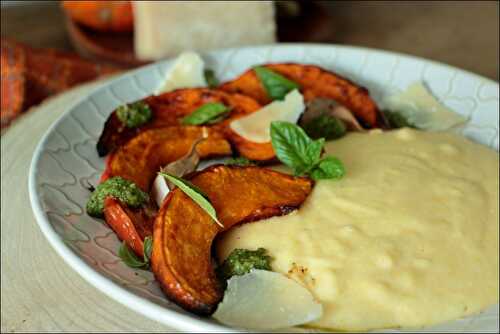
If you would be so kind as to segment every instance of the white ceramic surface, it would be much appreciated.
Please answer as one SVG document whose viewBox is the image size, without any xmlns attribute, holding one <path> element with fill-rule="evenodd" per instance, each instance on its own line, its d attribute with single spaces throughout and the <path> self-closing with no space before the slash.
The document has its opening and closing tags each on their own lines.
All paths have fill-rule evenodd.
<svg viewBox="0 0 500 334">
<path fill-rule="evenodd" d="M 96 184 L 104 166 L 104 159 L 98 157 L 94 147 L 107 117 L 118 105 L 137 100 L 151 94 L 163 77 L 172 62 L 167 60 L 135 70 L 119 77 L 68 107 L 67 111 L 53 124 L 37 147 L 32 161 L 29 180 L 30 199 L 37 222 L 50 243 L 69 265 L 88 281 L 103 292 L 141 314 L 181 330 L 192 331 L 234 331 L 209 318 L 198 317 L 186 312 L 167 300 L 150 272 L 128 268 L 118 259 L 119 240 L 105 222 L 89 217 L 84 210 L 89 193 L 85 187 L 87 183 Z M 400 54 L 354 47 L 294 44 L 278 45 L 223 50 L 202 55 L 208 67 L 214 69 L 218 78 L 222 81 L 230 80 L 253 65 L 271 62 L 293 62 L 318 65 L 338 73 L 368 88 L 376 101 L 380 102 L 385 95 L 404 89 L 414 81 L 424 81 L 441 102 L 470 120 L 460 133 L 473 140 L 498 150 L 499 144 L 499 88 L 498 83 L 465 71 L 438 63 Z M 424 331 L 498 331 L 498 304 L 480 314 L 429 328 Z"/>
</svg>

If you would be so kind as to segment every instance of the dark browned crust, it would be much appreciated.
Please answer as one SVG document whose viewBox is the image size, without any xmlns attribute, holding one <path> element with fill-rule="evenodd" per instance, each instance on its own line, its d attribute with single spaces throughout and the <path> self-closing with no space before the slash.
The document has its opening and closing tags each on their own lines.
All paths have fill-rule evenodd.
<svg viewBox="0 0 500 334">
<path fill-rule="evenodd" d="M 149 192 L 152 183 L 160 167 L 164 166 L 186 155 L 191 149 L 194 143 L 202 137 L 204 132 L 207 134 L 207 138 L 197 146 L 197 151 L 201 158 L 206 159 L 212 157 L 218 157 L 231 155 L 231 149 L 230 145 L 220 132 L 212 128 L 205 128 L 198 126 L 170 126 L 168 127 L 153 128 L 142 132 L 117 149 L 107 160 L 106 165 L 106 169 L 101 178 L 101 182 L 110 177 L 120 176 L 133 182 L 143 190 Z"/>
<path fill-rule="evenodd" d="M 373 99 L 372 100 L 367 89 L 335 73 L 314 65 L 307 65 L 292 63 L 277 63 L 262 65 L 278 73 L 299 84 L 305 100 L 309 101 L 316 98 L 323 98 L 332 99 L 345 106 L 352 112 L 365 128 L 385 127 L 385 122 Z M 250 69 L 232 81 L 222 84 L 219 88 L 227 92 L 243 94 L 253 98 L 263 105 L 271 102 L 264 88 L 257 77 L 254 70 Z"/>
<path fill-rule="evenodd" d="M 214 271 L 211 247 L 214 239 L 219 233 L 227 231 L 234 226 L 288 213 L 298 208 L 308 196 L 313 186 L 313 181 L 307 178 L 296 177 L 275 171 L 254 166 L 243 167 L 239 166 L 213 165 L 202 171 L 195 172 L 186 177 L 205 192 L 216 210 L 219 219 L 224 225 L 223 229 L 213 222 L 210 217 L 181 191 L 177 189 L 171 191 L 161 208 L 156 218 L 154 230 L 154 242 L 152 260 L 152 270 L 168 298 L 187 310 L 200 315 L 210 315 L 223 296 L 223 282 L 219 281 Z"/>
<path fill-rule="evenodd" d="M 214 128 L 223 129 L 233 120 L 257 110 L 261 107 L 256 101 L 249 97 L 237 94 L 230 94 L 226 92 L 218 90 L 203 88 L 192 88 L 190 89 L 180 89 L 162 94 L 157 96 L 150 96 L 142 100 L 151 108 L 152 114 L 152 119 L 142 126 L 135 128 L 129 128 L 123 125 L 116 115 L 116 110 L 111 114 L 106 121 L 102 132 L 96 146 L 99 156 L 104 156 L 117 149 L 142 132 L 149 129 L 161 127 L 181 125 L 181 119 L 206 103 L 210 103 L 219 102 L 231 108 L 231 114 L 225 121 L 209 126 Z"/>
</svg>

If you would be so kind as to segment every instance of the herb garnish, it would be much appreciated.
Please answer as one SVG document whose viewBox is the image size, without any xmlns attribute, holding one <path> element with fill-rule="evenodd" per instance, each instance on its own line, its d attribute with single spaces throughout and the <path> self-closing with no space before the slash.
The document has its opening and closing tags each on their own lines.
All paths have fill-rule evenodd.
<svg viewBox="0 0 500 334">
<path fill-rule="evenodd" d="M 171 182 L 181 190 L 205 211 L 220 227 L 224 228 L 224 225 L 218 220 L 215 209 L 212 205 L 208 199 L 207 195 L 200 189 L 188 181 L 170 174 L 162 172 L 160 172 L 157 174 L 164 176 L 167 180 Z"/>
<path fill-rule="evenodd" d="M 324 138 L 313 140 L 305 133 L 303 129 L 296 125 L 288 122 L 278 121 L 271 122 L 271 139 L 272 145 L 278 159 L 286 165 L 293 169 L 295 175 L 299 176 L 304 175 L 308 175 L 315 180 L 322 179 L 336 179 L 341 177 L 346 173 L 342 163 L 339 159 L 332 157 L 328 157 L 321 159 L 321 155 L 324 143 Z"/>
<path fill-rule="evenodd" d="M 86 210 L 89 215 L 96 217 L 102 217 L 104 209 L 104 200 L 109 196 L 117 199 L 131 207 L 138 207 L 147 201 L 149 197 L 147 193 L 143 191 L 134 183 L 121 177 L 117 176 L 111 178 L 100 184 L 96 187 L 86 205 Z"/>
<path fill-rule="evenodd" d="M 390 127 L 394 129 L 405 127 L 416 128 L 414 129 L 418 128 L 410 122 L 408 120 L 401 112 L 393 111 L 383 111 L 384 114 L 388 122 Z"/>
<path fill-rule="evenodd" d="M 326 140 L 331 140 L 339 138 L 343 136 L 347 131 L 346 125 L 340 120 L 333 116 L 325 114 L 323 114 L 307 122 L 302 126 L 307 135 L 314 139 L 323 138 Z"/>
<path fill-rule="evenodd" d="M 244 249 L 234 249 L 221 265 L 217 269 L 217 274 L 221 279 L 226 280 L 235 275 L 243 275 L 249 272 L 253 269 L 258 269 L 272 271 L 270 263 L 272 259 L 270 256 L 266 255 L 267 250 L 263 248 L 259 248 L 255 251 Z"/>
<path fill-rule="evenodd" d="M 205 69 L 204 74 L 205 79 L 209 88 L 214 88 L 218 86 L 219 84 L 219 82 L 215 75 L 215 72 L 211 69 Z"/>
<path fill-rule="evenodd" d="M 119 251 L 119 255 L 122 261 L 128 266 L 134 268 L 138 268 L 145 269 L 149 268 L 152 251 L 152 246 L 153 242 L 152 237 L 145 237 L 143 244 L 143 259 L 140 259 L 130 248 L 125 241 L 121 244 Z"/>
<path fill-rule="evenodd" d="M 116 109 L 116 114 L 118 118 L 123 124 L 129 128 L 133 128 L 142 125 L 150 120 L 152 116 L 151 108 L 145 103 L 140 101 L 129 104 L 126 104 L 121 106 Z"/>
<path fill-rule="evenodd" d="M 199 125 L 208 123 L 209 124 L 213 124 L 221 121 L 229 114 L 230 110 L 228 107 L 221 103 L 207 103 L 198 108 L 190 114 L 182 119 L 182 124 L 187 125 Z"/>
<path fill-rule="evenodd" d="M 250 166 L 255 165 L 255 163 L 247 158 L 243 157 L 234 157 L 236 158 L 231 158 L 224 161 L 224 164 L 227 165 L 246 166 Z"/>
<path fill-rule="evenodd" d="M 283 100 L 286 95 L 291 91 L 295 89 L 300 89 L 300 85 L 271 70 L 265 67 L 257 66 L 254 70 L 258 78 L 264 87 L 266 91 L 269 98 L 273 100 Z"/>
<path fill-rule="evenodd" d="M 335 178 L 334 179 L 342 177 L 345 173 L 345 170 L 341 161 L 337 158 L 332 156 L 328 156 L 320 160 L 310 172 L 310 176 L 315 180 Z"/>
</svg>

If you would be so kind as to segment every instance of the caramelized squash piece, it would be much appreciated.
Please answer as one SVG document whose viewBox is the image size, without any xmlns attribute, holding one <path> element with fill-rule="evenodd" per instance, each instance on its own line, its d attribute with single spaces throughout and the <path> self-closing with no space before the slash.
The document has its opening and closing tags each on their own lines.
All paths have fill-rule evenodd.
<svg viewBox="0 0 500 334">
<path fill-rule="evenodd" d="M 140 208 L 133 209 L 122 203 L 118 200 L 111 197 L 106 197 L 104 204 L 104 214 L 107 224 L 112 228 L 119 238 L 121 240 L 126 242 L 127 244 L 138 256 L 143 257 L 143 242 L 146 237 L 152 236 L 154 220 L 157 211 L 155 204 L 151 202 Z"/>
<path fill-rule="evenodd" d="M 117 151 L 108 158 L 105 171 L 101 179 L 101 181 L 114 176 L 120 176 L 134 182 L 144 191 L 149 192 L 150 187 L 157 173 L 161 167 L 186 155 L 190 150 L 192 146 L 206 131 L 208 135 L 207 139 L 197 146 L 197 151 L 201 158 L 205 158 L 231 155 L 231 148 L 229 142 L 225 140 L 220 131 L 210 128 L 198 126 L 171 126 L 169 127 L 157 128 L 144 131 L 119 148 Z"/>
<path fill-rule="evenodd" d="M 359 86 L 352 82 L 332 72 L 327 71 L 317 66 L 296 64 L 288 63 L 290 64 L 268 64 L 264 66 L 299 84 L 305 100 L 308 101 L 318 98 L 323 98 L 332 99 L 343 105 L 353 112 L 357 119 L 367 128 L 378 127 L 383 127 L 385 123 L 380 112 L 375 103 L 370 97 L 367 89 Z M 253 69 L 251 69 L 242 74 L 241 76 L 234 80 L 221 85 L 219 89 L 232 93 L 244 94 L 253 98 L 263 105 L 271 102 L 263 86 L 262 86 Z"/>
<path fill-rule="evenodd" d="M 251 160 L 263 162 L 270 162 L 274 160 L 276 156 L 273 148 L 271 142 L 265 143 L 259 143 L 250 141 L 236 133 L 230 127 L 226 127 L 228 128 L 224 129 L 225 136 L 233 145 L 239 154 Z"/>
<path fill-rule="evenodd" d="M 171 191 L 162 206 L 155 220 L 153 241 L 152 269 L 163 290 L 169 298 L 187 310 L 204 315 L 211 314 L 223 295 L 223 288 L 214 271 L 211 249 L 212 243 L 217 234 L 227 230 L 238 224 L 255 221 L 269 217 L 287 214 L 300 206 L 312 190 L 313 182 L 308 178 L 295 177 L 270 170 L 256 167 L 243 167 L 216 165 L 195 173 L 189 178 L 191 182 L 205 192 L 216 211 L 218 218 L 224 225 L 224 230 L 212 220 L 208 214 L 178 188 Z"/>
<path fill-rule="evenodd" d="M 151 96 L 143 100 L 152 109 L 152 120 L 142 126 L 135 128 L 128 128 L 120 121 L 114 112 L 110 115 L 105 124 L 97 145 L 97 150 L 100 156 L 104 156 L 115 150 L 140 133 L 148 129 L 169 126 L 180 125 L 182 118 L 189 114 L 204 104 L 219 102 L 231 108 L 231 115 L 225 120 L 212 126 L 215 128 L 225 128 L 230 121 L 242 116 L 260 109 L 261 105 L 253 99 L 249 97 L 237 94 L 232 94 L 222 91 L 203 88 L 193 88 L 191 89 L 181 89 L 165 93 L 158 96 Z"/>
</svg>

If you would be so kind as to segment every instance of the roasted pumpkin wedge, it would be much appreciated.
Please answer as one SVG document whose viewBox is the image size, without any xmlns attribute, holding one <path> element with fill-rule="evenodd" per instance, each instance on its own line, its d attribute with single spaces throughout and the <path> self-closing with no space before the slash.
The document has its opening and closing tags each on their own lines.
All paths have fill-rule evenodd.
<svg viewBox="0 0 500 334">
<path fill-rule="evenodd" d="M 224 129 L 225 137 L 232 143 L 233 147 L 237 150 L 239 154 L 251 160 L 263 162 L 270 162 L 274 161 L 276 156 L 273 148 L 271 142 L 263 143 L 252 142 L 238 134 L 229 127 Z"/>
<path fill-rule="evenodd" d="M 157 212 L 155 203 L 148 203 L 144 206 L 139 208 L 133 209 L 122 203 L 118 200 L 111 197 L 107 197 L 104 202 L 104 214 L 106 222 L 114 231 L 118 236 L 120 240 L 125 241 L 130 248 L 139 256 L 143 257 L 143 242 L 146 237 L 152 236 L 153 231 L 154 218 Z"/>
<path fill-rule="evenodd" d="M 218 226 L 207 213 L 178 188 L 171 191 L 164 202 L 155 220 L 153 241 L 152 269 L 163 290 L 169 298 L 187 310 L 204 315 L 211 314 L 223 295 L 223 286 L 215 274 L 211 252 L 212 242 L 218 234 L 238 224 L 254 221 L 273 216 L 284 215 L 299 207 L 311 191 L 314 183 L 310 179 L 292 176 L 274 171 L 257 167 L 243 167 L 216 165 L 195 173 L 188 179 L 205 193 L 215 209 L 219 220 L 223 223 L 224 229 Z"/>
<path fill-rule="evenodd" d="M 190 150 L 193 144 L 206 133 L 207 139 L 197 146 L 197 151 L 201 158 L 215 157 L 220 156 L 226 156 L 231 154 L 231 148 L 229 143 L 223 136 L 221 132 L 214 129 L 200 126 L 168 126 L 170 127 L 155 128 L 144 131 L 122 146 L 107 159 L 106 169 L 101 178 L 101 181 L 114 176 L 120 176 L 133 182 L 143 190 L 148 192 L 159 168 L 186 155 Z"/>
<path fill-rule="evenodd" d="M 238 94 L 230 94 L 224 91 L 201 88 L 194 88 L 190 89 L 181 89 L 155 96 L 151 96 L 143 100 L 150 108 L 152 112 L 152 117 L 150 121 L 143 125 L 138 127 L 130 128 L 124 125 L 117 116 L 115 110 L 108 118 L 97 144 L 97 150 L 100 156 L 104 156 L 115 150 L 140 133 L 148 129 L 169 126 L 180 125 L 181 119 L 206 103 L 214 103 L 218 102 L 228 106 L 231 110 L 229 117 L 225 120 L 212 126 L 215 128 L 225 128 L 230 121 L 242 116 L 260 109 L 260 104 L 250 97 Z"/>
<path fill-rule="evenodd" d="M 367 89 L 359 86 L 345 78 L 317 66 L 296 64 L 289 63 L 287 64 L 268 64 L 264 66 L 281 75 L 297 83 L 301 86 L 301 91 L 306 101 L 312 100 L 316 98 L 325 98 L 332 99 L 343 105 L 353 112 L 356 117 L 366 128 L 379 127 L 384 127 L 384 121 L 382 116 L 375 103 L 370 97 Z M 271 101 L 263 86 L 256 75 L 255 71 L 252 69 L 247 71 L 235 80 L 222 84 L 219 89 L 232 93 L 244 94 L 253 98 L 262 104 L 267 104 Z"/>
</svg>

